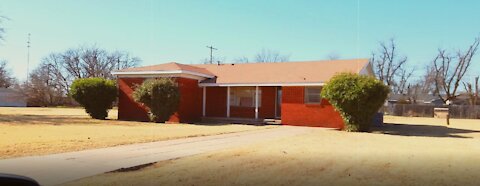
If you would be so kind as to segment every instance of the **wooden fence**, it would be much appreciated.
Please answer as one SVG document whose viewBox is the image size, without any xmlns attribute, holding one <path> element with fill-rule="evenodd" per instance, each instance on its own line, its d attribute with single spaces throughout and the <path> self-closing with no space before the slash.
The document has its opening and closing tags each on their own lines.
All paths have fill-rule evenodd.
<svg viewBox="0 0 480 186">
<path fill-rule="evenodd" d="M 386 115 L 400 116 L 419 117 L 434 117 L 434 108 L 449 108 L 450 119 L 451 118 L 477 119 L 480 119 L 480 105 L 460 105 L 440 106 L 430 105 L 408 104 L 391 104 L 391 105 L 383 107 L 382 110 Z"/>
</svg>

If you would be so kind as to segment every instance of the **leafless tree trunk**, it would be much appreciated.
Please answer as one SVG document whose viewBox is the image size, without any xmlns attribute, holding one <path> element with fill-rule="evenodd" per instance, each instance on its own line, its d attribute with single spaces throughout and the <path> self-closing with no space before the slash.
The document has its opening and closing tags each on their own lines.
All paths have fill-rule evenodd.
<svg viewBox="0 0 480 186">
<path fill-rule="evenodd" d="M 455 55 L 451 55 L 446 52 L 446 50 L 439 49 L 438 54 L 433 60 L 433 64 L 435 71 L 435 83 L 436 91 L 441 99 L 445 103 L 452 100 L 457 96 L 456 93 L 460 84 L 462 81 L 462 79 L 470 66 L 473 57 L 476 53 L 480 42 L 480 38 L 476 38 L 466 51 L 458 51 Z M 443 93 L 444 95 L 440 94 Z"/>
<path fill-rule="evenodd" d="M 415 84 L 407 86 L 407 90 L 406 93 L 410 102 L 414 104 L 417 103 L 418 97 L 421 93 L 421 86 L 418 82 L 417 84 Z"/>
<path fill-rule="evenodd" d="M 471 83 L 467 83 L 463 82 L 464 87 L 467 92 L 467 93 L 470 98 L 469 103 L 472 105 L 477 105 L 477 102 L 479 94 L 479 87 L 478 85 L 479 79 L 478 75 L 476 78 L 475 76 L 475 80 L 473 86 Z"/>
<path fill-rule="evenodd" d="M 393 92 L 396 93 L 402 94 L 406 92 L 406 85 L 413 72 L 413 69 L 407 71 L 406 67 L 407 57 L 405 56 L 398 56 L 397 52 L 397 48 L 394 39 L 390 39 L 390 42 L 387 44 L 383 42 L 380 42 L 380 49 L 378 54 L 372 52 L 372 58 L 369 60 L 374 67 L 375 73 L 378 79 L 384 82 L 387 86 L 391 87 Z"/>
</svg>

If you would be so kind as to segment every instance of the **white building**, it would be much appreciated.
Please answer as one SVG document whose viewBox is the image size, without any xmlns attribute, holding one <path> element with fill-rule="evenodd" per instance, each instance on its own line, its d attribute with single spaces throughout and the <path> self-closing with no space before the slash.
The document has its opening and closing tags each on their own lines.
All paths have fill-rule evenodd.
<svg viewBox="0 0 480 186">
<path fill-rule="evenodd" d="M 24 94 L 19 91 L 13 89 L 7 88 L 0 88 L 0 107 L 25 107 L 27 106 L 26 97 Z"/>
</svg>

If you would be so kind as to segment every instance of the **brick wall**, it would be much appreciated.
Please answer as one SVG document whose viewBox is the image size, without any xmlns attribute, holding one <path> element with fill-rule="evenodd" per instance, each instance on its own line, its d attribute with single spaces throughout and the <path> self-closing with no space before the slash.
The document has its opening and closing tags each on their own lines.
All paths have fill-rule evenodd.
<svg viewBox="0 0 480 186">
<path fill-rule="evenodd" d="M 282 124 L 290 125 L 305 126 L 325 127 L 332 128 L 343 128 L 344 126 L 343 122 L 338 112 L 334 110 L 333 106 L 326 100 L 322 98 L 321 104 L 304 104 L 304 87 L 282 87 L 282 103 L 281 107 L 282 111 Z"/>
<path fill-rule="evenodd" d="M 227 88 L 225 87 L 207 87 L 206 90 L 206 116 L 209 117 L 226 117 L 226 108 Z"/>
<path fill-rule="evenodd" d="M 323 99 L 321 104 L 304 104 L 304 87 L 282 87 L 283 94 L 282 99 L 282 123 L 287 125 L 310 126 L 337 128 L 343 128 L 343 122 L 340 116 L 327 101 Z M 197 80 L 182 78 L 177 78 L 181 94 L 179 109 L 170 119 L 171 122 L 194 122 L 199 121 L 202 114 L 202 89 L 198 87 Z M 142 78 L 118 78 L 119 94 L 119 106 L 118 119 L 123 120 L 148 121 L 148 116 L 146 108 L 135 102 L 131 95 L 136 84 L 140 84 L 145 80 Z M 207 103 L 206 110 L 206 115 L 210 117 L 226 117 L 226 99 L 227 87 L 208 87 L 206 99 Z M 273 118 L 275 115 L 275 87 L 261 87 L 262 91 L 262 105 L 259 109 L 259 118 Z M 230 107 L 231 117 L 255 118 L 254 107 L 249 108 L 241 107 Z"/>
<path fill-rule="evenodd" d="M 142 106 L 134 101 L 132 96 L 133 90 L 134 92 L 135 85 L 140 84 L 144 81 L 144 78 L 118 78 L 117 82 L 119 90 L 118 115 L 118 120 L 145 121 L 149 121 L 147 110 Z"/>
<path fill-rule="evenodd" d="M 170 122 L 178 122 L 187 123 L 199 121 L 202 113 L 202 90 L 198 86 L 198 81 L 196 80 L 184 78 L 175 78 L 178 83 L 181 96 L 180 97 L 180 103 L 178 111 L 170 117 Z M 149 121 L 147 109 L 134 101 L 132 97 L 132 94 L 134 90 L 134 86 L 143 82 L 145 78 L 118 78 L 119 93 L 118 116 L 120 120 Z"/>
<path fill-rule="evenodd" d="M 180 95 L 180 104 L 177 112 L 170 118 L 170 122 L 174 122 L 191 123 L 200 121 L 202 114 L 202 89 L 198 85 L 198 80 L 183 78 L 176 78 L 179 85 Z"/>
</svg>

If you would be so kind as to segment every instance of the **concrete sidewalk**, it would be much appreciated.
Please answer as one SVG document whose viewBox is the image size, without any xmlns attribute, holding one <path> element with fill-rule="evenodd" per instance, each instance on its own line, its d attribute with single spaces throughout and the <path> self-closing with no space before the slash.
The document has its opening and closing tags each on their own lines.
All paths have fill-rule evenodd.
<svg viewBox="0 0 480 186">
<path fill-rule="evenodd" d="M 127 168 L 150 163 L 184 157 L 212 151 L 244 145 L 262 141 L 275 139 L 302 134 L 311 131 L 309 127 L 303 127 L 281 126 L 277 128 L 258 130 L 226 134 L 219 135 L 171 140 L 147 143 L 120 146 L 57 154 L 16 158 L 10 159 L 0 160 L 0 173 L 11 173 L 30 177 L 35 179 L 42 185 L 55 185 L 123 168 Z"/>
</svg>

